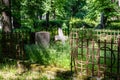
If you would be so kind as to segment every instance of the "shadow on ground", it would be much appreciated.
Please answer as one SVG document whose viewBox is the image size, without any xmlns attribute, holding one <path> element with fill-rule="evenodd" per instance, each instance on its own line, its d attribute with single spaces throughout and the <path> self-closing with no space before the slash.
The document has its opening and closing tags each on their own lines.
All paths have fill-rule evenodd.
<svg viewBox="0 0 120 80">
<path fill-rule="evenodd" d="M 57 71 L 56 73 L 56 77 L 57 79 L 68 80 L 72 80 L 73 72 L 69 71 Z"/>
</svg>

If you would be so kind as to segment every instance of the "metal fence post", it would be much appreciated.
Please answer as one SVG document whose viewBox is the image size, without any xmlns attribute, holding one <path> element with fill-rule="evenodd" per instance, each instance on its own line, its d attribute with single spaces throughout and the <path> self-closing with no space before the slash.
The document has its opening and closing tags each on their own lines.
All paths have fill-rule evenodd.
<svg viewBox="0 0 120 80">
<path fill-rule="evenodd" d="M 117 58 L 118 56 L 117 63 L 117 80 L 120 80 L 120 37 L 118 37 L 118 54 Z"/>
</svg>

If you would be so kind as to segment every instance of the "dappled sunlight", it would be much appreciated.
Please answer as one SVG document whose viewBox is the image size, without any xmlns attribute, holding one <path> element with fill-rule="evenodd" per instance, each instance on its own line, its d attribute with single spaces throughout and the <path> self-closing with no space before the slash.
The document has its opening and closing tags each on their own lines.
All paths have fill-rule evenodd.
<svg viewBox="0 0 120 80">
<path fill-rule="evenodd" d="M 5 80 L 10 79 L 16 79 L 18 77 L 14 74 L 16 74 L 16 70 L 17 70 L 14 65 L 9 65 L 5 64 L 7 65 L 3 64 L 5 65 L 1 65 L 0 76 L 0 80 L 2 78 L 3 79 L 7 79 Z"/>
<path fill-rule="evenodd" d="M 58 43 L 51 43 L 51 46 L 48 48 L 44 48 L 38 45 L 26 45 L 25 50 L 26 48 L 27 60 L 11 60 L 11 62 L 8 61 L 4 64 L 0 66 L 1 69 L 0 74 L 0 79 L 5 79 L 3 80 L 12 79 L 14 80 L 19 79 L 28 80 L 41 79 L 45 80 L 54 79 L 61 79 L 62 77 L 60 76 L 66 76 L 70 77 L 72 75 L 68 76 L 68 74 L 64 74 L 62 73 L 69 72 L 70 75 L 70 49 L 69 44 L 67 41 L 64 45 L 60 42 L 56 42 Z M 64 77 L 63 77 L 64 80 L 66 78 Z"/>
<path fill-rule="evenodd" d="M 56 79 L 54 78 L 58 77 L 58 72 L 61 73 L 66 72 L 68 69 L 61 68 L 53 66 L 54 65 L 48 66 L 36 64 L 32 64 L 30 65 L 34 68 L 32 70 L 32 68 L 28 71 L 24 72 L 26 73 L 18 74 L 18 69 L 13 66 L 15 65 L 10 65 L 5 67 L 1 70 L 0 71 L 0 79 L 8 80 L 9 79 L 15 80 L 18 79 L 31 80 L 36 79 L 40 79 L 44 78 L 42 79 L 47 78 L 44 80 L 52 79 Z M 65 75 L 66 74 L 63 75 L 64 77 Z M 62 76 L 62 74 L 60 75 Z M 12 67 L 9 67 L 10 66 Z M 39 69 L 36 69 L 37 68 Z"/>
<path fill-rule="evenodd" d="M 0 80 L 120 80 L 120 0 L 0 0 Z"/>
</svg>

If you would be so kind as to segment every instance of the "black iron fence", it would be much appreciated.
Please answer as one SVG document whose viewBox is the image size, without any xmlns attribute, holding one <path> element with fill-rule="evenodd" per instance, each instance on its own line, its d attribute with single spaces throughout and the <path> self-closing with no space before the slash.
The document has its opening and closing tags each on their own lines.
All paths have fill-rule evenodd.
<svg viewBox="0 0 120 80">
<path fill-rule="evenodd" d="M 25 51 L 24 48 L 25 50 L 25 45 L 30 44 L 34 44 L 35 42 L 35 32 L 34 32 L 30 30 L 23 30 L 17 29 L 19 30 L 15 30 L 12 32 L 4 32 L 0 31 L 0 56 L 5 57 L 17 59 L 25 59 L 26 57 Z M 58 35 L 58 29 L 56 28 L 54 29 L 48 30 L 46 31 L 50 33 L 50 37 L 53 42 L 54 40 L 55 35 Z M 64 30 L 63 31 L 64 35 L 68 35 L 68 31 L 66 29 Z M 44 31 L 46 30 L 41 30 Z"/>
<path fill-rule="evenodd" d="M 1 52 L 0 52 L 2 57 L 5 57 L 17 59 L 24 59 L 25 57 L 24 46 L 27 44 L 34 43 L 34 37 L 33 39 L 34 36 L 31 31 L 16 31 L 14 32 L 0 32 L 0 46 Z"/>
</svg>

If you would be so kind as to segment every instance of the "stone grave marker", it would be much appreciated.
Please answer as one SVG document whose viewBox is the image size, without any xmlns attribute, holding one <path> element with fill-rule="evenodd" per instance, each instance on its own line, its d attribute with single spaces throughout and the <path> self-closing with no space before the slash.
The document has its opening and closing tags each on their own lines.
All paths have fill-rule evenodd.
<svg viewBox="0 0 120 80">
<path fill-rule="evenodd" d="M 48 47 L 49 46 L 50 38 L 50 33 L 45 31 L 39 31 L 41 32 L 36 32 L 35 35 L 35 43 L 38 44 L 42 45 L 44 47 Z"/>
</svg>

